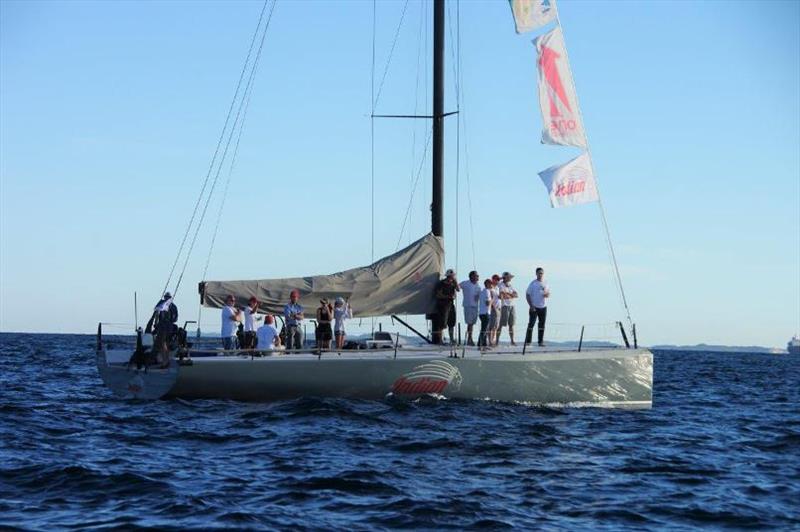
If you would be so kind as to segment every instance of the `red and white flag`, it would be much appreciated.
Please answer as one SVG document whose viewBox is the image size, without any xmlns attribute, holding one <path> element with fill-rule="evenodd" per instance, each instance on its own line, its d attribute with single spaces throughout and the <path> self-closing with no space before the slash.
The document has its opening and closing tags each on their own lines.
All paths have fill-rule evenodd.
<svg viewBox="0 0 800 532">
<path fill-rule="evenodd" d="M 548 189 L 552 207 L 563 207 L 598 201 L 598 195 L 589 155 L 584 153 L 563 165 L 550 167 L 538 174 Z"/>
<path fill-rule="evenodd" d="M 560 26 L 537 38 L 533 41 L 538 53 L 539 100 L 543 121 L 542 143 L 548 144 L 574 146 L 586 148 L 586 141 L 584 131 L 580 118 L 575 90 L 566 55 L 563 37 Z"/>
<path fill-rule="evenodd" d="M 556 9 L 555 0 L 509 0 L 515 22 L 516 30 L 518 34 L 532 31 L 556 19 Z"/>
</svg>

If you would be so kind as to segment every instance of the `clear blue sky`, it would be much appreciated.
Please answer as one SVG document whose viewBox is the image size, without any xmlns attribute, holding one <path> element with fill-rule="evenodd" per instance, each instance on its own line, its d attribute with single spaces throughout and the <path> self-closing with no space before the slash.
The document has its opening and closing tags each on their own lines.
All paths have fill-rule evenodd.
<svg viewBox="0 0 800 532">
<path fill-rule="evenodd" d="M 559 3 L 565 37 L 628 298 L 644 343 L 782 344 L 800 328 L 800 6 L 799 2 L 564 2 Z M 100 322 L 132 323 L 132 292 L 140 292 L 140 317 L 157 299 L 206 171 L 261 6 L 260 2 L 0 2 L 0 331 L 89 332 Z M 210 279 L 247 279 L 324 273 L 370 263 L 370 120 L 371 2 L 281 2 L 276 6 L 209 275 Z M 458 241 L 456 237 L 456 118 L 447 119 L 447 263 L 464 275 L 473 267 L 469 219 L 474 221 L 475 266 L 483 276 L 510 268 L 524 289 L 537 265 L 545 266 L 553 295 L 549 305 L 554 335 L 571 336 L 570 324 L 610 322 L 624 317 L 610 271 L 597 207 L 551 209 L 536 172 L 574 157 L 576 150 L 539 145 L 541 121 L 536 103 L 534 34 L 516 36 L 507 2 L 464 2 L 460 8 L 466 156 L 460 153 Z M 376 121 L 375 256 L 395 251 L 427 125 L 419 121 Z M 430 5 L 411 1 L 377 111 L 385 113 L 412 113 L 429 105 L 429 55 L 424 48 Z M 185 319 L 197 316 L 196 290 L 217 210 L 215 202 L 177 300 Z M 428 231 L 430 191 L 428 158 L 414 200 L 403 243 Z M 377 74 L 380 78 L 403 2 L 378 3 Z M 455 109 L 452 66 L 448 63 L 448 109 Z M 218 311 L 204 311 L 205 330 L 217 329 Z M 472 207 L 467 201 L 467 169 Z"/>
</svg>

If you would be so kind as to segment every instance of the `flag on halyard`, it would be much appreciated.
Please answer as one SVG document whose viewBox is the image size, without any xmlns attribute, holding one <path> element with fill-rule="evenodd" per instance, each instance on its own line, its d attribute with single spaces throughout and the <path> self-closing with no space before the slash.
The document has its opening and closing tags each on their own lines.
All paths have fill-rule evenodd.
<svg viewBox="0 0 800 532">
<path fill-rule="evenodd" d="M 552 207 L 563 207 L 598 201 L 598 194 L 588 153 L 583 153 L 565 164 L 551 167 L 539 173 L 540 177 L 548 190 Z"/>
<path fill-rule="evenodd" d="M 518 34 L 532 31 L 547 24 L 556 19 L 556 7 L 555 0 L 509 0 L 514 18 L 515 22 L 516 30 Z"/>
<path fill-rule="evenodd" d="M 547 144 L 573 146 L 585 148 L 586 142 L 583 125 L 580 119 L 576 94 L 565 50 L 563 36 L 559 27 L 533 40 L 538 54 L 538 84 L 539 100 L 543 121 L 542 143 Z"/>
</svg>

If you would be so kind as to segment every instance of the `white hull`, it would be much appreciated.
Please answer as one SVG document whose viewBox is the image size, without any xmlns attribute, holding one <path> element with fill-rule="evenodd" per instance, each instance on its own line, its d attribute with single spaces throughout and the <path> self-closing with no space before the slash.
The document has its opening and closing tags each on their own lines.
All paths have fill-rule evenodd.
<svg viewBox="0 0 800 532">
<path fill-rule="evenodd" d="M 134 370 L 125 363 L 130 355 L 127 351 L 98 351 L 98 365 L 103 381 L 119 396 L 151 399 L 161 397 L 233 399 L 247 401 L 268 401 L 310 396 L 358 398 L 380 400 L 391 396 L 411 398 L 426 394 L 434 394 L 456 399 L 480 399 L 537 404 L 584 405 L 638 408 L 650 408 L 652 402 L 653 356 L 647 349 L 621 349 L 570 351 L 511 352 L 482 354 L 472 347 L 457 358 L 449 357 L 449 351 L 422 347 L 404 349 L 395 357 L 395 350 L 356 351 L 338 353 L 274 355 L 254 358 L 248 354 L 195 357 L 186 365 L 173 364 L 167 369 Z"/>
</svg>

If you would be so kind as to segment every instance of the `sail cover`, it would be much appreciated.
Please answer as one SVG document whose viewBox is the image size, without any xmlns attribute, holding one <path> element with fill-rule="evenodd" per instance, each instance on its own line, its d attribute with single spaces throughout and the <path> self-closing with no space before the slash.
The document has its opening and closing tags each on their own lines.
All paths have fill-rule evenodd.
<svg viewBox="0 0 800 532">
<path fill-rule="evenodd" d="M 342 297 L 349 300 L 354 316 L 360 317 L 379 316 L 394 314 L 425 314 L 433 311 L 435 286 L 441 275 L 444 256 L 442 239 L 430 233 L 424 237 L 401 250 L 377 261 L 371 265 L 326 275 L 292 278 L 240 281 L 207 281 L 200 284 L 201 301 L 204 306 L 214 308 L 223 308 L 227 294 L 233 295 L 238 305 L 245 305 L 250 297 L 255 296 L 259 302 L 259 310 L 266 313 L 281 314 L 292 290 L 297 289 L 301 293 L 300 301 L 306 308 L 307 313 L 317 307 L 320 299 Z"/>
</svg>

